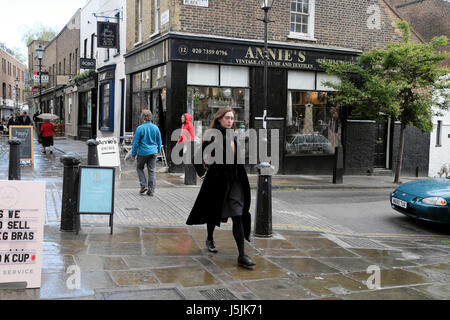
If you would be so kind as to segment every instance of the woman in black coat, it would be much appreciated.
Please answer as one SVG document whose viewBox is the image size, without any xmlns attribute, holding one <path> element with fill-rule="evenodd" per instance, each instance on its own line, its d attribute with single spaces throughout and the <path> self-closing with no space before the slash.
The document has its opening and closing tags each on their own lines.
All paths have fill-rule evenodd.
<svg viewBox="0 0 450 320">
<path fill-rule="evenodd" d="M 235 113 L 232 108 L 227 107 L 219 110 L 215 115 L 209 129 L 205 134 L 212 133 L 216 129 L 217 136 L 223 140 L 215 142 L 215 136 L 208 141 L 204 140 L 201 150 L 203 156 L 194 158 L 204 160 L 203 155 L 206 147 L 212 143 L 221 148 L 213 148 L 211 156 L 217 159 L 223 159 L 222 164 L 220 160 L 207 165 L 194 163 L 197 174 L 204 179 L 199 193 L 186 223 L 190 225 L 207 224 L 208 235 L 206 241 L 206 246 L 210 252 L 218 252 L 213 237 L 215 226 L 220 226 L 221 222 L 227 222 L 228 218 L 232 218 L 233 224 L 233 234 L 239 252 L 238 265 L 244 267 L 254 266 L 256 264 L 244 252 L 244 239 L 250 241 L 251 220 L 249 211 L 250 205 L 250 187 L 244 164 L 237 164 L 237 140 L 233 133 L 236 128 L 234 123 Z M 233 154 L 227 159 L 226 153 L 227 149 Z"/>
</svg>

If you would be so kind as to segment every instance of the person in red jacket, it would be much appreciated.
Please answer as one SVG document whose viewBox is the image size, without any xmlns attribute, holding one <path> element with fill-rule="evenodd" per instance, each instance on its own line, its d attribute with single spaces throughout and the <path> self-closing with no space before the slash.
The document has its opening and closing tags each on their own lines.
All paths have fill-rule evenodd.
<svg viewBox="0 0 450 320">
<path fill-rule="evenodd" d="M 44 149 L 43 152 L 45 155 L 46 151 L 46 147 L 50 147 L 50 151 L 51 155 L 53 152 L 53 134 L 55 130 L 53 125 L 47 118 L 41 126 L 42 142 L 42 144 Z"/>
<path fill-rule="evenodd" d="M 181 143 L 182 142 L 186 145 L 189 141 L 194 140 L 194 128 L 192 124 L 193 116 L 188 113 L 186 113 L 181 116 L 181 120 L 182 124 L 180 137 L 177 143 Z"/>
<path fill-rule="evenodd" d="M 193 116 L 188 113 L 186 113 L 181 116 L 181 120 L 182 124 L 180 137 L 177 143 L 177 144 L 182 143 L 184 144 L 183 149 L 183 154 L 186 154 L 187 148 L 190 142 L 194 140 L 194 128 L 192 124 Z M 180 178 L 184 180 L 185 176 L 183 173 Z M 185 164 L 185 168 L 187 165 L 189 168 L 189 164 Z M 192 165 L 191 168 L 193 169 Z"/>
</svg>

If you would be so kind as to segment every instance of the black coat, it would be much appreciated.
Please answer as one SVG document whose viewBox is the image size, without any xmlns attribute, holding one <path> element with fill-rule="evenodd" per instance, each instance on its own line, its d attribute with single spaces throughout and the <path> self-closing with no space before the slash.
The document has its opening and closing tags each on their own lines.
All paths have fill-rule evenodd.
<svg viewBox="0 0 450 320">
<path fill-rule="evenodd" d="M 237 179 L 241 185 L 244 195 L 244 203 L 242 215 L 242 219 L 244 230 L 244 237 L 250 242 L 251 219 L 250 210 L 251 197 L 249 181 L 245 168 L 243 164 L 221 164 L 213 163 L 207 167 L 203 164 L 194 164 L 195 170 L 200 177 L 206 174 L 199 193 L 188 218 L 186 224 L 191 225 L 212 223 L 220 227 L 221 222 L 226 222 L 228 218 L 222 218 L 222 207 L 228 190 L 230 190 L 232 183 Z M 203 151 L 210 141 L 205 141 L 202 145 L 201 151 Z M 234 143 L 237 151 L 237 139 L 234 137 Z"/>
</svg>

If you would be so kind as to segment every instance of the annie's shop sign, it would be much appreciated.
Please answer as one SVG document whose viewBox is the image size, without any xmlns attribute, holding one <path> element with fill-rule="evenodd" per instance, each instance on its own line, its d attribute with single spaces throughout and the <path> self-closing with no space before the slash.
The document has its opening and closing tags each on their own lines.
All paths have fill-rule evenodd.
<svg viewBox="0 0 450 320">
<path fill-rule="evenodd" d="M 262 46 L 201 41 L 189 39 L 171 39 L 170 60 L 205 62 L 230 64 L 250 66 L 264 66 L 264 50 Z M 320 64 L 324 61 L 345 62 L 353 62 L 357 60 L 358 52 L 351 52 L 332 50 L 296 49 L 292 47 L 268 47 L 268 66 L 294 69 L 309 70 L 322 70 Z"/>
</svg>

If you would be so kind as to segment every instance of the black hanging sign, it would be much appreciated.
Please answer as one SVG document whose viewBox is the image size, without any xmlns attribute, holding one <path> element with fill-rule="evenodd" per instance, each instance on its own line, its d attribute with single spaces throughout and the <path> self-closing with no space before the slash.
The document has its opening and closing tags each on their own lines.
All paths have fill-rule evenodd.
<svg viewBox="0 0 450 320">
<path fill-rule="evenodd" d="M 119 42 L 119 23 L 103 22 L 97 22 L 97 48 L 118 48 Z"/>
<path fill-rule="evenodd" d="M 95 70 L 96 68 L 96 59 L 80 58 L 80 69 L 91 69 Z"/>
</svg>

